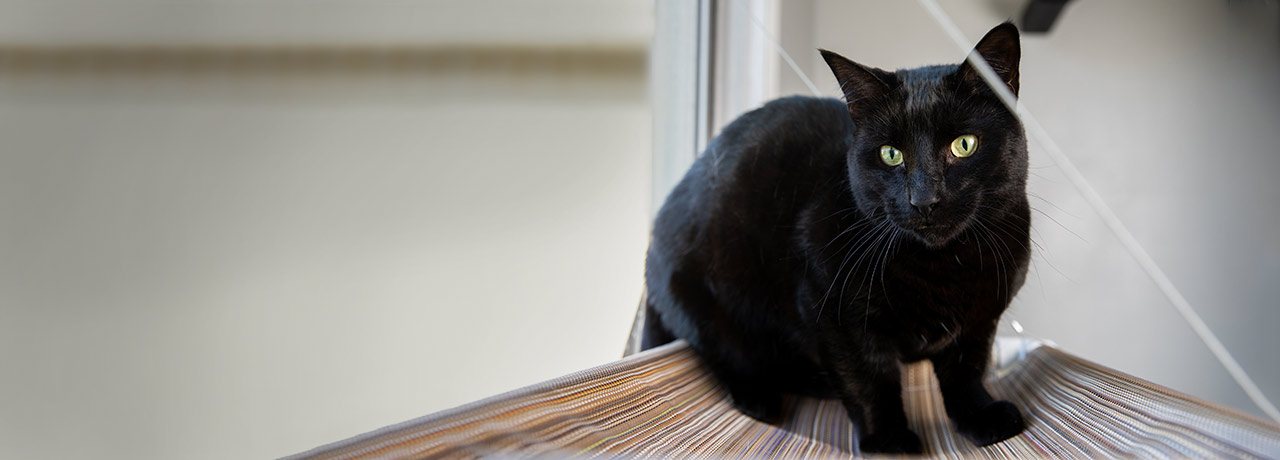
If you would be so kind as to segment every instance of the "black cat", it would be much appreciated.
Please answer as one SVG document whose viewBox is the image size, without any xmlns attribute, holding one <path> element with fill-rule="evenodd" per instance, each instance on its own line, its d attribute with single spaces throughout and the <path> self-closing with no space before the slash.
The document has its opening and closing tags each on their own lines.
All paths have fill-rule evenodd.
<svg viewBox="0 0 1280 460">
<path fill-rule="evenodd" d="M 931 359 L 954 427 L 980 446 L 1018 435 L 1025 423 L 1012 403 L 995 400 L 982 385 L 997 321 L 1023 283 L 1029 259 L 1030 212 L 1025 190 L 1028 162 L 1025 134 L 1020 124 L 969 64 L 933 66 L 890 72 L 863 66 L 823 49 L 822 54 L 841 85 L 846 101 L 795 96 L 776 100 L 735 120 L 712 142 L 667 199 L 656 220 L 646 263 L 648 300 L 643 349 L 683 338 L 701 355 L 743 413 L 770 423 L 780 419 L 782 392 L 840 398 L 859 431 L 859 447 L 865 452 L 922 452 L 920 438 L 908 428 L 901 397 L 900 362 Z M 1014 94 L 1018 93 L 1019 35 L 1012 23 L 994 27 L 975 47 Z"/>
</svg>

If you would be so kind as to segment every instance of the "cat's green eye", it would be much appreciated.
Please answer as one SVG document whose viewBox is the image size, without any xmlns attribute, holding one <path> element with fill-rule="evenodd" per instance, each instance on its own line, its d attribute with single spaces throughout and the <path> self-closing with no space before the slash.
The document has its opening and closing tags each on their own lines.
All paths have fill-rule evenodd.
<svg viewBox="0 0 1280 460">
<path fill-rule="evenodd" d="M 901 151 L 889 145 L 885 145 L 880 148 L 880 155 L 883 162 L 890 166 L 896 166 L 903 163 L 903 155 Z"/>
<path fill-rule="evenodd" d="M 976 151 L 977 143 L 977 139 L 975 135 L 967 134 L 956 138 L 951 144 L 951 151 L 954 156 L 962 158 L 971 156 Z"/>
</svg>

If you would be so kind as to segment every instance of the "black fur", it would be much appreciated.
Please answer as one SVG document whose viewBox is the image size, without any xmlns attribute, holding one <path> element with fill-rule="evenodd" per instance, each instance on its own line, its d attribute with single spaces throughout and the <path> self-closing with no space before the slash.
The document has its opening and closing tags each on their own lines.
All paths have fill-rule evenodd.
<svg viewBox="0 0 1280 460">
<path fill-rule="evenodd" d="M 954 427 L 981 446 L 1019 434 L 1024 422 L 1013 404 L 994 400 L 982 384 L 998 319 L 1024 281 L 1029 255 L 1029 207 L 1026 199 L 1027 151 L 1023 128 L 967 64 L 927 67 L 889 72 L 863 66 L 823 50 L 845 94 L 845 101 L 804 97 L 778 99 L 733 121 L 710 145 L 670 195 L 657 218 L 646 264 L 648 313 L 644 349 L 680 338 L 688 341 L 729 391 L 738 409 L 766 422 L 779 422 L 783 392 L 840 398 L 860 432 L 859 449 L 869 452 L 922 452 L 919 438 L 908 428 L 901 397 L 900 362 L 931 359 Z M 1019 52 L 1017 28 L 1007 23 L 992 29 L 976 48 L 1016 94 Z M 950 154 L 951 141 L 964 133 L 978 136 L 977 153 L 963 159 Z M 905 163 L 890 167 L 880 159 L 880 146 L 891 145 L 904 152 Z"/>
</svg>

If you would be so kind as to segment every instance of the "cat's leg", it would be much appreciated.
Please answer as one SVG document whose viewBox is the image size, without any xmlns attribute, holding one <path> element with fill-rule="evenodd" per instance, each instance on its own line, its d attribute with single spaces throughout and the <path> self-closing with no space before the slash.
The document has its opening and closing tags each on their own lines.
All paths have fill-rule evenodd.
<svg viewBox="0 0 1280 460">
<path fill-rule="evenodd" d="M 1025 422 L 1018 409 L 1009 401 L 995 400 L 984 386 L 983 379 L 990 356 L 994 327 L 994 321 L 990 329 L 962 333 L 955 343 L 931 358 L 940 385 L 945 407 L 957 430 L 979 446 L 989 445 L 1017 435 L 1024 429 Z"/>
<path fill-rule="evenodd" d="M 861 451 L 871 453 L 923 453 L 921 440 L 908 426 L 903 405 L 900 366 L 895 357 L 883 350 L 875 349 L 867 340 L 855 345 L 851 340 L 826 340 L 824 356 L 833 378 L 832 385 L 837 388 L 846 411 L 859 430 L 859 447 Z"/>
<path fill-rule="evenodd" d="M 782 422 L 782 391 L 774 382 L 772 378 L 751 372 L 741 372 L 731 368 L 723 363 L 712 365 L 713 372 L 729 391 L 734 405 L 740 412 L 762 422 L 775 425 Z"/>
<path fill-rule="evenodd" d="M 680 306 L 665 313 L 661 320 L 668 331 L 686 339 L 704 361 L 718 380 L 729 392 L 734 406 L 744 414 L 766 423 L 778 424 L 782 417 L 782 392 L 777 380 L 772 351 L 760 340 L 749 340 L 750 332 L 742 330 L 739 322 L 732 320 L 696 272 L 677 270 L 669 279 L 669 293 L 672 301 Z"/>
<path fill-rule="evenodd" d="M 640 350 L 646 350 L 672 342 L 675 338 L 666 328 L 662 323 L 660 315 L 654 308 L 651 300 L 646 300 L 643 329 L 642 330 Z"/>
</svg>

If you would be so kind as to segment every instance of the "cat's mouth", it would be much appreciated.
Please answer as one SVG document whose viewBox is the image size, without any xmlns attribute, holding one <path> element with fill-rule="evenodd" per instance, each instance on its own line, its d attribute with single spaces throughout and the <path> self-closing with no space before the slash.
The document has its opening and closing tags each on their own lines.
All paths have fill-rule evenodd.
<svg viewBox="0 0 1280 460">
<path fill-rule="evenodd" d="M 944 246 L 954 238 L 958 232 L 956 226 L 948 224 L 933 222 L 928 223 L 922 223 L 912 227 L 912 232 L 917 239 L 929 246 L 935 248 Z"/>
<path fill-rule="evenodd" d="M 964 217 L 956 214 L 954 208 L 943 212 L 936 212 L 931 216 L 922 216 L 917 213 L 895 216 L 895 222 L 899 228 L 912 236 L 916 240 L 931 248 L 940 248 L 947 245 L 966 229 L 966 222 Z"/>
</svg>

